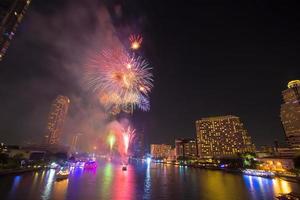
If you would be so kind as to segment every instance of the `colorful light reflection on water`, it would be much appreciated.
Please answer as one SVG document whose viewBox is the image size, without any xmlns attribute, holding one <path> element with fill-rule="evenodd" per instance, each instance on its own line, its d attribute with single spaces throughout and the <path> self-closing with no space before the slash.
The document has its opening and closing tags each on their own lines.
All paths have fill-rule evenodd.
<svg viewBox="0 0 300 200">
<path fill-rule="evenodd" d="M 76 167 L 71 172 L 69 179 L 58 182 L 55 181 L 55 170 L 50 170 L 23 174 L 18 176 L 5 176 L 0 178 L 0 199 L 44 199 L 67 200 L 87 199 L 92 200 L 97 199 L 111 199 L 115 200 L 138 199 L 221 199 L 274 199 L 274 196 L 284 193 L 300 190 L 300 185 L 282 180 L 278 179 L 268 179 L 259 177 L 225 173 L 218 171 L 196 169 L 178 166 L 167 165 L 143 162 L 138 162 L 134 164 L 129 164 L 127 171 L 122 171 L 120 163 L 106 162 L 103 161 L 98 164 L 98 168 L 94 170 Z"/>
</svg>

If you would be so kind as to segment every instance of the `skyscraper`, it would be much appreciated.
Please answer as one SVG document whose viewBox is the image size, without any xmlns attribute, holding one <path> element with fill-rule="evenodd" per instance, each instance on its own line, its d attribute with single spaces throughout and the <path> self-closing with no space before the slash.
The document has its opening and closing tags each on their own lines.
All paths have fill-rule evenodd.
<svg viewBox="0 0 300 200">
<path fill-rule="evenodd" d="M 67 115 L 69 105 L 70 101 L 68 97 L 59 95 L 54 101 L 51 106 L 51 109 L 48 117 L 48 121 L 47 125 L 45 138 L 46 144 L 58 144 L 62 141 L 60 141 L 64 123 L 65 119 Z"/>
<path fill-rule="evenodd" d="M 280 113 L 282 123 L 285 131 L 286 139 L 290 147 L 295 148 L 300 148 L 300 80 L 293 80 L 295 81 L 291 81 L 287 84 L 288 88 L 282 92 L 282 94 L 284 102 L 281 106 L 281 115 Z"/>
<path fill-rule="evenodd" d="M 234 157 L 238 153 L 250 152 L 254 152 L 254 146 L 251 141 L 251 139 L 243 125 L 240 121 L 239 117 L 228 115 L 229 116 L 224 116 L 203 118 L 197 121 L 196 122 L 197 141 L 198 149 L 198 153 L 201 158 L 211 158 Z"/>
<path fill-rule="evenodd" d="M 145 149 L 144 134 L 142 133 L 140 133 L 136 135 L 132 146 L 133 146 L 133 156 L 139 158 L 143 158 L 143 157 L 145 154 Z"/>
<path fill-rule="evenodd" d="M 18 26 L 21 22 L 26 11 L 29 5 L 31 0 L 1 0 L 0 3 L 0 61 L 2 60 L 15 33 Z"/>
</svg>

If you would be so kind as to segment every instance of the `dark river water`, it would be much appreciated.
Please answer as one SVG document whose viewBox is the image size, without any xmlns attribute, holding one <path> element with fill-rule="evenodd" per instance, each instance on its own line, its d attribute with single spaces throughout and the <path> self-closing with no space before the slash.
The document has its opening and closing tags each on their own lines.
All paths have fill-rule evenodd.
<svg viewBox="0 0 300 200">
<path fill-rule="evenodd" d="M 223 200 L 226 199 L 231 200 L 238 199 L 242 200 L 247 199 L 272 199 L 279 194 L 293 191 L 300 192 L 300 185 L 279 179 L 270 179 L 227 173 L 218 171 L 190 168 L 170 165 L 156 164 L 137 163 L 129 165 L 127 171 L 122 171 L 120 165 L 107 162 L 100 162 L 97 169 L 88 169 L 75 168 L 71 173 L 69 179 L 63 180 L 59 182 L 55 181 L 55 170 L 49 170 L 22 174 L 15 176 L 4 176 L 0 177 L 0 199 L 23 200 L 51 199 L 58 200 L 94 200 L 111 199 L 115 200 L 138 199 L 172 199 L 170 200 L 183 199 Z"/>
</svg>

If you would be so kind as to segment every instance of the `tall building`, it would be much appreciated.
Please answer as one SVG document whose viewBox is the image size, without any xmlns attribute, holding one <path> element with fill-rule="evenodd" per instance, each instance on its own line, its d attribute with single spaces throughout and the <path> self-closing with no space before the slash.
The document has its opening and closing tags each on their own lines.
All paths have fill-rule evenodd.
<svg viewBox="0 0 300 200">
<path fill-rule="evenodd" d="M 133 156 L 139 158 L 143 158 L 143 157 L 145 154 L 145 149 L 144 134 L 142 133 L 140 133 L 136 135 L 132 146 L 133 146 Z"/>
<path fill-rule="evenodd" d="M 60 141 L 64 123 L 65 119 L 66 118 L 70 101 L 68 97 L 59 95 L 54 101 L 51 106 L 51 109 L 48 117 L 48 121 L 47 125 L 45 138 L 46 144 L 60 144 L 61 141 Z"/>
<path fill-rule="evenodd" d="M 295 148 L 300 148 L 300 80 L 293 80 L 295 81 L 291 81 L 287 84 L 288 88 L 282 92 L 282 94 L 284 102 L 281 106 L 281 115 L 280 113 L 282 123 L 285 131 L 286 139 L 290 147 Z"/>
<path fill-rule="evenodd" d="M 21 22 L 29 5 L 31 0 L 1 0 L 0 3 L 0 61 L 2 60 L 9 46 L 10 42 L 15 34 L 17 28 Z"/>
<path fill-rule="evenodd" d="M 200 158 L 212 158 L 233 157 L 239 153 L 250 152 L 254 152 L 255 148 L 251 140 L 251 139 L 243 125 L 240 121 L 239 117 L 228 115 L 229 116 L 224 116 L 203 118 L 197 121 L 196 122 L 197 141 L 198 149 L 198 153 Z"/>
<path fill-rule="evenodd" d="M 150 145 L 151 151 L 151 156 L 155 159 L 161 159 L 168 158 L 169 155 L 171 150 L 171 145 L 163 144 L 152 144 Z"/>
<path fill-rule="evenodd" d="M 195 159 L 197 156 L 197 149 L 196 140 L 194 139 L 176 139 L 175 142 L 175 147 L 177 160 L 178 158 L 187 159 Z"/>
</svg>

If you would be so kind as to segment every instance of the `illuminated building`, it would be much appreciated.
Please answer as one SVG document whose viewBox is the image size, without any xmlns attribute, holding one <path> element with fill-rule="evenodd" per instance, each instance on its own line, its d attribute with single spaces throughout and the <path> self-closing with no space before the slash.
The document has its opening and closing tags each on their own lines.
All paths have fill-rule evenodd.
<svg viewBox="0 0 300 200">
<path fill-rule="evenodd" d="M 46 138 L 46 144 L 60 144 L 60 139 L 62 132 L 65 119 L 67 115 L 69 105 L 70 101 L 68 97 L 59 95 L 54 101 L 52 104 L 50 112 L 48 117 L 48 121 L 47 126 L 45 140 Z"/>
<path fill-rule="evenodd" d="M 284 90 L 282 93 L 283 98 L 284 102 L 281 106 L 281 121 L 283 125 L 285 132 L 287 142 L 291 148 L 300 148 L 300 80 L 293 80 L 295 81 L 290 81 L 288 84 L 288 89 Z"/>
<path fill-rule="evenodd" d="M 259 168 L 265 170 L 278 171 L 282 171 L 291 170 L 295 168 L 293 159 L 289 158 L 274 158 L 270 157 L 272 158 L 260 158 L 256 159 L 260 162 Z"/>
<path fill-rule="evenodd" d="M 171 145 L 163 144 L 151 144 L 150 146 L 151 150 L 151 154 L 152 158 L 157 159 L 163 159 L 168 158 L 168 157 L 170 154 L 171 149 Z"/>
<path fill-rule="evenodd" d="M 169 154 L 167 158 L 168 161 L 175 161 L 176 159 L 176 148 L 172 148 L 169 153 Z"/>
<path fill-rule="evenodd" d="M 196 121 L 197 143 L 198 149 L 198 153 L 200 158 L 212 158 L 233 157 L 239 153 L 250 152 L 254 152 L 255 148 L 251 140 L 251 139 L 243 125 L 240 121 L 239 117 L 230 115 L 224 116 L 203 118 L 200 120 Z"/>
<path fill-rule="evenodd" d="M 9 46 L 10 42 L 15 34 L 17 28 L 22 20 L 25 13 L 29 5 L 31 0 L 1 0 L 0 3 L 0 61 L 2 60 Z"/>
<path fill-rule="evenodd" d="M 197 149 L 196 140 L 192 139 L 176 139 L 175 142 L 176 156 L 178 160 L 178 158 L 189 159 L 193 159 L 197 157 Z"/>
</svg>

